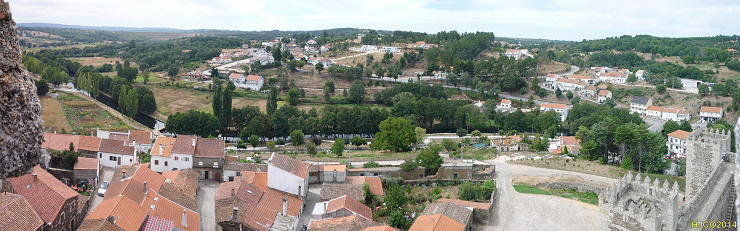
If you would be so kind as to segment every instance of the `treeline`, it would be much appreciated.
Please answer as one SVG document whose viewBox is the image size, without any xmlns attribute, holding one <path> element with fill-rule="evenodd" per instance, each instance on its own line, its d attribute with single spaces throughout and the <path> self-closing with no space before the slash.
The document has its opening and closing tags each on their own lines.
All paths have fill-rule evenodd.
<svg viewBox="0 0 740 231">
<path fill-rule="evenodd" d="M 351 79 L 357 79 L 361 77 L 370 77 L 374 75 L 378 77 L 388 77 L 397 78 L 404 73 L 402 73 L 402 69 L 417 62 L 420 58 L 420 54 L 424 50 L 418 50 L 418 52 L 406 52 L 396 61 L 392 61 L 395 55 L 392 53 L 385 53 L 381 60 L 376 61 L 372 55 L 367 55 L 365 63 L 359 63 L 354 67 L 337 65 L 333 65 L 327 68 L 327 72 L 334 77 L 338 77 Z"/>
<path fill-rule="evenodd" d="M 448 95 L 442 85 L 436 84 L 431 86 L 427 84 L 421 83 L 399 83 L 401 84 L 396 84 L 389 88 L 378 91 L 374 94 L 374 98 L 376 103 L 383 104 L 388 106 L 392 106 L 395 101 L 393 100 L 398 94 L 406 92 L 411 94 L 418 99 L 423 97 L 427 97 L 437 99 L 447 99 Z"/>
<path fill-rule="evenodd" d="M 188 62 L 208 60 L 220 54 L 221 49 L 241 47 L 243 40 L 236 38 L 217 37 L 205 36 L 194 37 L 172 40 L 164 42 L 157 42 L 137 43 L 134 41 L 129 42 L 128 47 L 122 51 L 121 58 L 132 61 L 137 63 L 141 70 L 145 70 L 149 69 L 153 72 L 167 70 L 171 67 L 178 67 Z"/>
<path fill-rule="evenodd" d="M 627 52 L 618 54 L 606 51 L 590 54 L 585 65 L 590 66 L 607 66 L 612 67 L 627 68 L 634 72 L 639 69 L 646 70 L 656 82 L 648 81 L 655 84 L 667 78 L 673 77 L 693 79 L 711 82 L 714 73 L 711 71 L 703 71 L 693 66 L 689 66 L 685 67 L 671 62 L 658 62 L 646 60 L 633 52 Z"/>
<path fill-rule="evenodd" d="M 478 32 L 474 33 L 465 33 L 461 35 L 457 35 L 457 33 L 440 35 L 438 34 L 439 37 L 444 38 L 444 49 L 435 47 L 425 50 L 425 57 L 429 65 L 433 65 L 440 64 L 447 67 L 453 66 L 457 60 L 471 60 L 485 50 L 491 47 L 495 37 L 493 33 L 483 32 Z"/>
<path fill-rule="evenodd" d="M 90 46 L 86 46 L 82 48 L 78 48 L 76 47 L 72 48 L 58 49 L 43 49 L 37 52 L 40 54 L 62 57 L 92 57 L 96 56 L 111 57 L 116 57 L 120 50 L 127 46 L 124 44 L 102 44 L 100 45 Z"/>
<path fill-rule="evenodd" d="M 665 56 L 679 56 L 683 59 L 690 62 L 696 61 L 719 62 L 727 62 L 731 57 L 730 53 L 725 49 L 731 48 L 740 49 L 740 45 L 732 41 L 739 41 L 740 37 L 736 35 L 732 36 L 699 37 L 685 38 L 663 38 L 644 35 L 639 35 L 634 37 L 627 35 L 619 37 L 615 37 L 597 40 L 592 40 L 576 43 L 571 47 L 576 51 L 587 52 L 611 50 L 624 51 L 636 51 L 645 53 L 658 54 Z"/>
</svg>

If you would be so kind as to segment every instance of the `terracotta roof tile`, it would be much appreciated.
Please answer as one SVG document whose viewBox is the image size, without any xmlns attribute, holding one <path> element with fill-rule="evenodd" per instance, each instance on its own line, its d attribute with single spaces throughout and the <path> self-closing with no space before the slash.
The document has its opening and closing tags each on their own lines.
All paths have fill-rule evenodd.
<svg viewBox="0 0 740 231">
<path fill-rule="evenodd" d="M 96 158 L 77 157 L 77 161 L 74 165 L 73 169 L 75 170 L 90 169 L 97 169 L 98 165 L 97 166 L 98 162 L 97 158 Z"/>
<path fill-rule="evenodd" d="M 408 231 L 461 231 L 465 229 L 465 225 L 454 220 L 450 218 L 440 214 L 434 215 L 427 215 L 419 216 L 412 225 Z"/>
<path fill-rule="evenodd" d="M 390 226 L 386 225 L 380 225 L 378 226 L 374 226 L 366 228 L 363 230 L 361 231 L 396 231 L 396 229 Z"/>
<path fill-rule="evenodd" d="M 174 229 L 174 223 L 173 221 L 151 216 L 149 216 L 145 221 L 140 231 L 170 231 Z"/>
<path fill-rule="evenodd" d="M 131 146 L 125 146 L 124 141 L 112 139 L 102 139 L 101 142 L 99 150 L 100 152 L 107 153 L 125 155 L 133 155 L 135 151 L 135 148 Z"/>
<path fill-rule="evenodd" d="M 102 139 L 97 137 L 87 136 L 78 136 L 79 141 L 77 145 L 77 149 L 82 150 L 96 152 L 100 151 L 99 150 L 100 144 Z"/>
<path fill-rule="evenodd" d="M 319 165 L 320 172 L 321 171 L 328 171 L 330 172 L 335 170 L 338 172 L 345 172 L 346 170 L 346 165 L 342 164 L 335 164 L 331 165 Z"/>
<path fill-rule="evenodd" d="M 248 163 L 243 163 L 239 162 L 229 161 L 230 162 L 226 162 L 224 166 L 224 170 L 243 171 L 264 172 L 266 172 L 268 168 L 266 164 Z"/>
<path fill-rule="evenodd" d="M 347 194 L 351 198 L 357 200 L 364 200 L 363 193 L 362 185 L 358 184 L 343 184 L 327 183 L 323 183 L 320 194 L 322 201 L 327 201 Z"/>
<path fill-rule="evenodd" d="M 279 154 L 273 153 L 270 159 L 269 164 L 300 177 L 305 179 L 308 175 L 309 164 L 305 162 L 291 158 L 287 156 Z"/>
<path fill-rule="evenodd" d="M 229 79 L 239 79 L 243 77 L 243 74 L 237 73 L 232 73 L 229 75 Z"/>
<path fill-rule="evenodd" d="M 134 130 L 130 130 L 129 133 L 129 139 L 130 141 L 134 141 L 138 144 L 152 144 L 152 142 L 153 136 L 151 131 Z"/>
<path fill-rule="evenodd" d="M 194 157 L 210 158 L 225 158 L 225 142 L 222 140 L 214 138 L 201 138 L 197 140 L 197 144 L 195 150 Z"/>
<path fill-rule="evenodd" d="M 79 194 L 65 185 L 38 165 L 33 168 L 33 172 L 25 175 L 8 179 L 8 180 L 16 193 L 23 196 L 30 204 L 41 219 L 47 223 L 52 223 L 59 213 L 65 203 L 69 200 L 74 200 Z M 33 174 L 36 174 L 36 180 L 34 180 Z"/>
<path fill-rule="evenodd" d="M 502 99 L 501 102 L 501 104 L 511 104 L 511 100 L 507 99 Z"/>
<path fill-rule="evenodd" d="M 598 94 L 601 96 L 608 96 L 609 92 L 610 94 L 611 92 L 607 90 L 600 90 Z"/>
<path fill-rule="evenodd" d="M 376 195 L 384 195 L 384 192 L 382 184 L 382 180 L 377 176 L 347 176 L 345 182 L 348 183 L 353 184 L 357 184 L 361 185 L 365 183 L 368 183 L 371 192 Z"/>
<path fill-rule="evenodd" d="M 246 79 L 246 80 L 251 81 L 257 81 L 262 78 L 261 76 L 257 75 L 248 75 Z"/>
<path fill-rule="evenodd" d="M 106 200 L 101 201 L 99 205 L 84 219 L 89 220 L 95 220 L 106 219 L 111 215 L 115 220 L 115 224 L 127 231 L 135 231 L 139 229 L 147 216 L 147 209 L 125 196 L 116 196 L 116 197 Z"/>
<path fill-rule="evenodd" d="M 38 230 L 44 223 L 44 222 L 33 209 L 31 205 L 23 196 L 10 193 L 2 193 L 0 196 L 0 227 L 6 230 Z"/>
<path fill-rule="evenodd" d="M 340 230 L 361 230 L 365 228 L 371 224 L 371 222 L 364 218 L 360 216 L 356 215 L 351 215 L 353 216 L 348 216 L 336 218 L 332 218 L 319 220 L 312 220 L 309 225 L 308 230 L 334 231 L 335 230 L 339 231 Z"/>
<path fill-rule="evenodd" d="M 330 200 L 327 205 L 327 211 L 324 212 L 329 213 L 343 208 L 348 210 L 353 213 L 357 214 L 369 220 L 372 220 L 372 210 L 367 206 L 345 195 L 344 196 Z"/>
<path fill-rule="evenodd" d="M 565 104 L 551 103 L 553 104 L 547 103 L 543 103 L 539 105 L 541 106 L 539 107 L 544 108 L 550 108 L 565 109 L 566 107 L 566 105 Z"/>
<path fill-rule="evenodd" d="M 186 154 L 193 155 L 195 150 L 195 146 L 193 141 L 194 139 L 198 140 L 196 136 L 186 135 L 178 135 L 175 141 L 175 143 L 172 149 L 172 153 L 181 154 Z"/>
<path fill-rule="evenodd" d="M 124 229 L 110 222 L 105 219 L 96 219 L 98 220 L 89 219 L 91 220 L 85 219 L 78 228 L 77 231 L 124 231 Z"/>
<path fill-rule="evenodd" d="M 690 132 L 685 131 L 681 130 L 677 130 L 668 134 L 669 137 L 673 137 L 686 141 L 688 136 L 689 136 Z"/>
<path fill-rule="evenodd" d="M 171 155 L 174 144 L 176 138 L 167 137 L 163 136 L 159 136 L 155 141 L 150 152 L 151 157 L 152 156 L 157 156 L 170 157 Z"/>
<path fill-rule="evenodd" d="M 149 216 L 159 217 L 168 220 L 173 221 L 175 227 L 186 230 L 200 230 L 200 215 L 196 212 L 172 201 L 167 198 L 162 196 L 151 189 L 142 204 L 142 207 L 148 210 Z"/>
<path fill-rule="evenodd" d="M 50 149 L 54 150 L 61 151 L 69 150 L 69 144 L 72 143 L 77 151 L 78 147 L 78 139 L 76 136 L 67 134 L 62 134 L 50 133 L 46 132 L 48 133 L 44 133 L 44 141 L 42 144 L 42 149 Z"/>
<path fill-rule="evenodd" d="M 701 112 L 716 113 L 720 113 L 722 112 L 722 108 L 718 107 L 716 107 L 702 106 L 700 110 Z"/>
</svg>

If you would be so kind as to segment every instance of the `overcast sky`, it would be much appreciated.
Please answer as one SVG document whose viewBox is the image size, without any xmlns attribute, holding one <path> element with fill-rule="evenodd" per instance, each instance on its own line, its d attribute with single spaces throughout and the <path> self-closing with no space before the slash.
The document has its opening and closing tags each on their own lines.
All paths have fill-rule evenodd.
<svg viewBox="0 0 740 231">
<path fill-rule="evenodd" d="M 407 30 L 434 33 L 441 31 L 456 30 L 462 32 L 488 31 L 502 37 L 538 38 L 568 40 L 595 39 L 613 36 L 643 34 L 674 37 L 726 35 L 740 34 L 740 0 L 632 0 L 610 1 L 558 0 L 369 0 L 362 1 L 344 0 L 322 0 L 316 1 L 294 0 L 117 0 L 7 0 L 10 4 L 14 19 L 20 23 L 38 22 L 93 26 L 147 27 L 166 27 L 184 29 L 275 30 L 313 30 L 346 27 L 391 30 Z"/>
</svg>

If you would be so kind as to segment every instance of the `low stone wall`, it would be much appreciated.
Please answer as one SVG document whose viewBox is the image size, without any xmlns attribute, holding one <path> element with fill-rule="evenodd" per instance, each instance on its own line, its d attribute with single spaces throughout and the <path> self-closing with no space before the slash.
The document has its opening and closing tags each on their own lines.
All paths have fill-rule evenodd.
<svg viewBox="0 0 740 231">
<path fill-rule="evenodd" d="M 585 192 L 599 194 L 604 190 L 606 190 L 609 186 L 608 184 L 585 179 L 579 176 L 571 175 L 565 175 L 561 176 L 521 176 L 514 179 L 514 183 L 522 183 L 536 186 L 541 188 L 545 188 L 551 190 L 555 189 L 562 190 L 574 190 L 580 192 Z"/>
</svg>

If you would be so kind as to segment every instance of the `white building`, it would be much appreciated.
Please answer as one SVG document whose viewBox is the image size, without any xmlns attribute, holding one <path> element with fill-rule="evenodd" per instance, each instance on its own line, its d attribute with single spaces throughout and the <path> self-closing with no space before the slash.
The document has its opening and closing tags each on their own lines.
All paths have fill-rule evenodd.
<svg viewBox="0 0 740 231">
<path fill-rule="evenodd" d="M 564 91 L 576 91 L 580 89 L 585 88 L 585 83 L 583 83 L 577 80 L 564 78 L 560 78 L 556 81 L 555 88 L 561 89 L 559 90 Z"/>
<path fill-rule="evenodd" d="M 137 151 L 142 152 L 149 152 L 152 146 L 152 142 L 155 137 L 154 133 L 150 131 L 136 130 L 130 130 L 126 132 L 118 132 L 108 131 L 96 129 L 96 137 L 103 139 L 112 139 L 124 141 L 124 145 L 131 146 L 135 147 Z"/>
<path fill-rule="evenodd" d="M 533 55 L 530 55 L 528 49 L 507 49 L 504 54 L 507 56 L 518 60 L 524 56 L 529 56 L 531 57 Z"/>
<path fill-rule="evenodd" d="M 497 107 L 497 110 L 504 112 L 508 112 L 512 110 L 512 104 L 511 100 L 507 99 L 502 99 L 500 103 Z"/>
<path fill-rule="evenodd" d="M 377 51 L 378 49 L 378 47 L 374 45 L 363 45 L 360 47 L 354 47 L 349 50 L 351 50 L 357 52 L 370 52 Z"/>
<path fill-rule="evenodd" d="M 610 72 L 598 74 L 598 80 L 604 82 L 615 84 L 625 84 L 628 76 L 628 74 L 623 73 L 615 71 L 610 71 Z"/>
<path fill-rule="evenodd" d="M 193 163 L 192 154 L 185 151 L 185 153 L 175 153 L 175 147 L 178 146 L 179 152 L 183 152 L 182 150 L 193 149 L 194 151 L 197 137 L 193 136 L 180 135 L 176 138 L 164 137 L 158 137 L 150 154 L 151 155 L 150 168 L 156 172 L 160 172 L 191 168 Z"/>
<path fill-rule="evenodd" d="M 268 187 L 284 192 L 300 196 L 305 196 L 308 191 L 309 177 L 308 173 L 309 169 L 309 164 L 280 154 L 273 153 L 268 163 Z"/>
<path fill-rule="evenodd" d="M 380 52 L 389 53 L 399 53 L 400 51 L 398 47 L 384 47 L 380 49 Z"/>
<path fill-rule="evenodd" d="M 135 148 L 132 146 L 125 145 L 124 141 L 111 139 L 102 139 L 100 145 L 98 153 L 98 159 L 101 165 L 108 167 L 115 168 L 122 166 L 130 165 L 134 164 L 138 162 L 136 155 Z"/>
<path fill-rule="evenodd" d="M 246 79 L 244 75 L 240 73 L 231 73 L 228 78 L 237 88 L 247 88 L 246 83 Z"/>
<path fill-rule="evenodd" d="M 551 88 L 556 88 L 554 87 L 557 81 L 560 77 L 559 75 L 553 74 L 549 74 L 546 76 L 545 86 Z"/>
<path fill-rule="evenodd" d="M 260 89 L 263 87 L 264 83 L 264 77 L 257 75 L 250 75 L 248 76 L 247 76 L 244 83 L 247 86 L 245 87 L 255 91 L 261 90 Z"/>
<path fill-rule="evenodd" d="M 645 72 L 644 70 L 639 70 L 635 72 L 635 76 L 639 79 L 637 80 L 644 80 L 644 76 Z"/>
<path fill-rule="evenodd" d="M 583 82 L 589 85 L 593 85 L 599 81 L 596 77 L 591 76 L 575 75 L 569 75 L 564 78 L 575 80 L 582 82 Z"/>
<path fill-rule="evenodd" d="M 319 165 L 319 177 L 321 182 L 334 183 L 344 183 L 346 179 L 346 165 L 342 164 L 335 164 L 331 165 Z"/>
<path fill-rule="evenodd" d="M 678 122 L 685 120 L 689 121 L 689 115 L 687 111 L 682 109 L 669 108 L 657 106 L 649 106 L 645 112 L 646 116 L 656 118 L 663 120 L 670 120 Z"/>
<path fill-rule="evenodd" d="M 567 105 L 563 104 L 553 103 L 554 104 L 544 103 L 540 105 L 540 111 L 545 112 L 550 111 L 554 111 L 561 115 L 561 121 L 565 121 L 567 117 L 568 113 L 568 110 Z"/>
<path fill-rule="evenodd" d="M 669 153 L 674 157 L 685 158 L 685 155 L 687 146 L 686 141 L 687 143 L 687 138 L 690 133 L 686 131 L 681 130 L 677 130 L 668 134 L 667 137 L 666 146 Z"/>
<path fill-rule="evenodd" d="M 580 92 L 581 97 L 587 98 L 591 98 L 595 96 L 597 91 L 596 87 L 592 86 L 587 86 L 587 87 L 582 89 Z"/>
<path fill-rule="evenodd" d="M 721 119 L 723 116 L 723 109 L 719 107 L 716 107 L 702 106 L 700 110 L 700 114 L 699 115 L 701 120 L 705 122 L 712 122 L 716 120 Z"/>
<path fill-rule="evenodd" d="M 598 94 L 598 102 L 600 103 L 604 103 L 607 99 L 611 99 L 612 97 L 612 93 L 608 90 L 600 90 Z"/>
<path fill-rule="evenodd" d="M 634 114 L 645 114 L 650 104 L 651 100 L 645 97 L 637 96 L 633 96 L 633 98 L 630 103 L 630 112 Z"/>
</svg>

